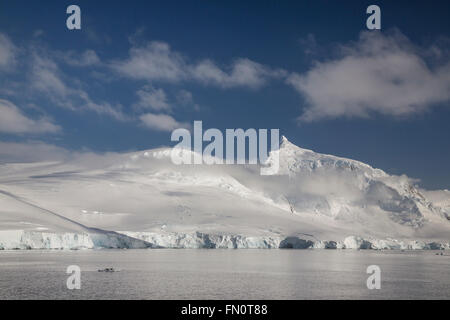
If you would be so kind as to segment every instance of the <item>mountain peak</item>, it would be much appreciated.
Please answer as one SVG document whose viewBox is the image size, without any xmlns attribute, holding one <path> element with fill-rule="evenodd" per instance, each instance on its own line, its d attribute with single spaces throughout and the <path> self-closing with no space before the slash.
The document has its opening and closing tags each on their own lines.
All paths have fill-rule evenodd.
<svg viewBox="0 0 450 320">
<path fill-rule="evenodd" d="M 304 153 L 304 152 L 315 153 L 311 150 L 302 148 L 294 144 L 287 139 L 286 136 L 282 135 L 281 137 L 280 144 L 280 149 L 291 149 L 294 151 Z"/>
<path fill-rule="evenodd" d="M 286 136 L 282 135 L 281 137 L 280 144 L 280 148 L 283 148 L 288 146 L 292 146 L 293 144 L 288 140 Z"/>
</svg>

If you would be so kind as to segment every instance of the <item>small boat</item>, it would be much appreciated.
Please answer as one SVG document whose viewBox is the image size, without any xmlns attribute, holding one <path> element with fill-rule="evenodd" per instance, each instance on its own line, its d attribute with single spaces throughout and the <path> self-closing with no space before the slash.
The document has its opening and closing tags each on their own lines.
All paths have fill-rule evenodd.
<svg viewBox="0 0 450 320">
<path fill-rule="evenodd" d="M 109 268 L 99 269 L 98 272 L 117 272 L 113 269 L 115 268 L 110 267 L 112 268 Z"/>
</svg>

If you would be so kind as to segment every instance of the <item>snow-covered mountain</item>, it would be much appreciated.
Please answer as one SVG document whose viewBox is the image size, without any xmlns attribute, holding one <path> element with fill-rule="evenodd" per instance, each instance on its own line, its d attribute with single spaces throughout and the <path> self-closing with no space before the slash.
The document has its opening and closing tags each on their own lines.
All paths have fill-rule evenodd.
<svg viewBox="0 0 450 320">
<path fill-rule="evenodd" d="M 417 189 L 406 176 L 393 176 L 358 161 L 318 153 L 297 147 L 283 137 L 279 150 L 271 152 L 268 165 L 278 156 L 280 163 L 279 171 L 271 175 L 261 175 L 257 165 L 174 165 L 171 161 L 171 148 L 165 148 L 132 153 L 97 155 L 89 154 L 75 155 L 68 161 L 0 165 L 0 248 L 85 248 L 108 247 L 274 248 L 283 247 L 306 248 L 396 248 L 400 249 L 449 248 L 450 226 L 448 205 L 450 196 L 444 191 L 438 193 Z"/>
</svg>

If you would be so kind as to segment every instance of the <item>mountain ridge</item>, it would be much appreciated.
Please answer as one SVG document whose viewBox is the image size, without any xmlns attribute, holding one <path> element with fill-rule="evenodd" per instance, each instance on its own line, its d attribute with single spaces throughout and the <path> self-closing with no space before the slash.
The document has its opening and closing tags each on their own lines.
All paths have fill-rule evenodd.
<svg viewBox="0 0 450 320">
<path fill-rule="evenodd" d="M 439 206 L 443 201 L 433 203 L 428 197 L 428 193 L 414 186 L 407 176 L 394 176 L 359 161 L 319 153 L 298 147 L 282 136 L 279 150 L 271 151 L 265 166 L 278 156 L 280 161 L 279 171 L 269 176 L 260 176 L 258 165 L 173 165 L 170 160 L 171 148 L 160 148 L 122 154 L 83 155 L 57 163 L 14 164 L 4 165 L 0 169 L 0 189 L 88 228 L 87 232 L 114 232 L 141 241 L 137 247 L 176 247 L 182 243 L 189 246 L 203 245 L 231 247 L 274 247 L 286 244 L 302 247 L 344 247 L 344 240 L 350 237 L 353 244 L 346 243 L 348 248 L 389 241 L 396 248 L 408 248 L 410 242 L 419 241 L 424 248 L 430 243 L 449 243 L 450 225 L 447 212 Z M 26 232 L 44 232 L 58 234 L 65 232 L 78 232 L 75 227 L 61 228 L 44 219 L 34 210 L 24 208 L 10 200 L 0 197 L 0 231 L 22 230 Z M 95 244 L 112 242 L 103 240 Z"/>
</svg>

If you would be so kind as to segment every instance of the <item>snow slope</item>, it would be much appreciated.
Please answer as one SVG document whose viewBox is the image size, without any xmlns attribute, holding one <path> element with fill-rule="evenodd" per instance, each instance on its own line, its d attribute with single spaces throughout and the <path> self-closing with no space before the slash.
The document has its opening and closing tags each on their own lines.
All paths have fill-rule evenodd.
<svg viewBox="0 0 450 320">
<path fill-rule="evenodd" d="M 295 146 L 283 137 L 280 149 L 271 153 L 267 163 L 273 162 L 278 154 L 280 161 L 280 170 L 272 175 L 261 177 L 259 167 L 254 165 L 173 165 L 170 157 L 171 149 L 166 148 L 123 154 L 77 155 L 68 161 L 0 165 L 0 249 L 53 248 L 116 248 L 139 247 L 210 248 L 350 248 L 443 249 L 449 247 L 450 233 L 447 202 L 433 198 L 429 192 L 416 188 L 407 177 L 392 176 L 361 162 L 318 153 Z"/>
<path fill-rule="evenodd" d="M 448 190 L 436 190 L 430 191 L 422 190 L 422 192 L 431 202 L 437 206 L 439 206 L 444 212 L 447 218 L 450 219 L 450 191 Z"/>
</svg>

